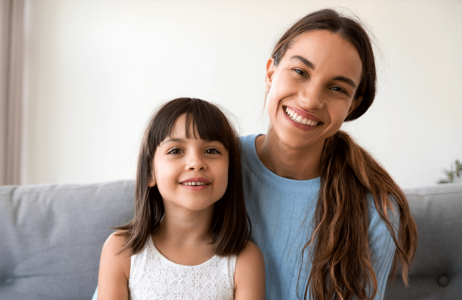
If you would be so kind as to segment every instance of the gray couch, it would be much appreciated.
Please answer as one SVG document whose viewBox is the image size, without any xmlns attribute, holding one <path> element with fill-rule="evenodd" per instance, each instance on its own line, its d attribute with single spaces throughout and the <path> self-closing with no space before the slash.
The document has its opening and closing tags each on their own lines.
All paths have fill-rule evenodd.
<svg viewBox="0 0 462 300">
<path fill-rule="evenodd" d="M 0 300 L 17 299 L 91 299 L 97 283 L 100 252 L 105 240 L 112 231 L 109 227 L 121 225 L 130 219 L 133 213 L 134 181 L 116 181 L 107 183 L 76 185 L 0 186 Z M 462 299 L 462 185 L 441 185 L 405 191 L 419 230 L 419 243 L 416 257 L 410 278 L 410 287 L 406 289 L 399 278 L 393 283 L 389 283 L 385 295 L 385 299 Z"/>
</svg>

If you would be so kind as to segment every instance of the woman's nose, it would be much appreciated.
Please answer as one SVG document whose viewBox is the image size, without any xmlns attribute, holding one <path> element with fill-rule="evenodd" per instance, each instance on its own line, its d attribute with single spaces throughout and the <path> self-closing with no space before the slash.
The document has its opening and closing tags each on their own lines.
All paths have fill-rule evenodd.
<svg viewBox="0 0 462 300">
<path fill-rule="evenodd" d="M 302 103 L 303 108 L 309 110 L 322 109 L 324 105 L 324 101 L 323 97 L 322 88 L 315 85 L 314 85 L 307 87 L 301 91 L 300 90 L 299 97 Z"/>
</svg>

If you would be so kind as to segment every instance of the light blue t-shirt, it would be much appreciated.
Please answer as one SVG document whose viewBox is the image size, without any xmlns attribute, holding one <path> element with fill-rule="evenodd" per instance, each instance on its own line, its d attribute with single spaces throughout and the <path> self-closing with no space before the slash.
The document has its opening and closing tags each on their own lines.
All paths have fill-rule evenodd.
<svg viewBox="0 0 462 300">
<path fill-rule="evenodd" d="M 310 262 L 306 256 L 303 261 L 303 271 L 300 276 L 298 293 L 297 297 L 297 284 L 301 262 L 301 249 L 311 235 L 313 215 L 320 186 L 320 178 L 309 180 L 294 180 L 281 177 L 273 173 L 262 164 L 257 155 L 255 145 L 255 140 L 258 135 L 241 136 L 242 152 L 242 164 L 245 196 L 247 209 L 252 225 L 252 233 L 251 240 L 258 245 L 264 256 L 266 272 L 266 300 L 288 300 L 303 299 L 303 295 L 310 269 Z M 364 199 L 370 203 L 368 211 L 369 221 L 369 244 L 372 255 L 372 264 L 377 277 L 378 293 L 374 300 L 382 300 L 396 247 L 387 228 L 375 208 L 372 197 L 368 196 Z M 397 232 L 399 218 L 397 214 L 393 215 L 389 210 L 389 217 Z M 97 289 L 92 299 L 97 300 Z"/>
<path fill-rule="evenodd" d="M 311 235 L 313 228 L 312 222 L 320 185 L 320 178 L 309 180 L 294 180 L 281 177 L 273 173 L 262 164 L 257 155 L 255 145 L 255 140 L 258 135 L 241 137 L 243 159 L 242 163 L 246 205 L 252 226 L 252 233 L 251 240 L 258 245 L 264 256 L 266 272 L 266 300 L 289 300 L 302 299 L 311 267 L 307 254 L 302 262 L 302 248 Z M 372 196 L 365 196 L 365 201 L 369 202 L 368 214 L 369 218 L 369 244 L 372 255 L 372 262 L 378 284 L 378 293 L 374 300 L 383 299 L 384 294 L 396 247 L 390 233 L 375 208 Z M 397 232 L 399 218 L 390 211 L 389 216 Z M 298 283 L 299 287 L 297 296 L 297 284 L 301 265 L 304 266 Z"/>
</svg>

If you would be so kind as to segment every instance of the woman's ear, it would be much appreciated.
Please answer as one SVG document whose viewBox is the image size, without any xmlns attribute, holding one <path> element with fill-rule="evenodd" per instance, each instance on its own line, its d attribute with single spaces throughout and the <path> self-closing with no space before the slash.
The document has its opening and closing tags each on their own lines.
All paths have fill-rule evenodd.
<svg viewBox="0 0 462 300">
<path fill-rule="evenodd" d="M 156 182 L 154 174 L 152 174 L 150 180 L 148 184 L 149 187 L 154 187 L 156 184 Z"/>
<path fill-rule="evenodd" d="M 271 87 L 272 81 L 272 77 L 274 73 L 275 69 L 274 63 L 274 59 L 272 58 L 270 58 L 267 62 L 266 66 L 265 83 L 266 89 L 268 89 L 268 87 Z"/>
<path fill-rule="evenodd" d="M 351 105 L 350 106 L 347 116 L 349 116 L 361 103 L 363 99 L 363 97 L 361 96 L 353 100 Z"/>
</svg>

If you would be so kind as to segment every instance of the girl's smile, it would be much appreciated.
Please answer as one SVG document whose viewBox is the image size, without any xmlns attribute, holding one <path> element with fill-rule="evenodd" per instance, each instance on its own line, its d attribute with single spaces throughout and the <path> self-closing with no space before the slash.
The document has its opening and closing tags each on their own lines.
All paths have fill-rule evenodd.
<svg viewBox="0 0 462 300">
<path fill-rule="evenodd" d="M 229 155 L 228 151 L 223 144 L 217 141 L 210 141 L 201 139 L 191 126 L 185 124 L 186 120 L 185 115 L 181 115 L 176 121 L 171 133 L 157 148 L 154 156 L 153 165 L 153 174 L 150 186 L 157 185 L 165 206 L 174 206 L 193 211 L 200 211 L 209 208 L 213 209 L 213 204 L 222 198 L 226 190 L 228 181 Z M 189 128 L 189 132 L 186 132 L 186 128 Z"/>
<path fill-rule="evenodd" d="M 193 190 L 201 190 L 206 188 L 212 183 L 207 178 L 201 177 L 194 177 L 185 180 L 179 183 L 180 184 L 184 186 L 185 188 Z"/>
</svg>

